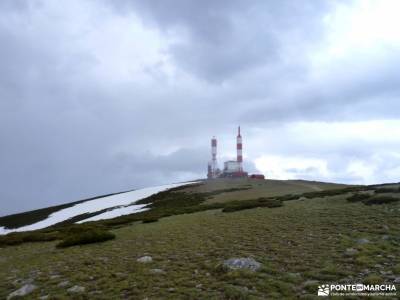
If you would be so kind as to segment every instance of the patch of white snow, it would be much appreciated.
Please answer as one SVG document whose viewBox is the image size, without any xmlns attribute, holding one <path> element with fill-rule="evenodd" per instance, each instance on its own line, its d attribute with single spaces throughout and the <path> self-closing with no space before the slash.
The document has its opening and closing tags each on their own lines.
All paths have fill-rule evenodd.
<svg viewBox="0 0 400 300">
<path fill-rule="evenodd" d="M 14 232 L 29 231 L 41 229 L 48 227 L 85 213 L 92 213 L 104 210 L 108 208 L 117 207 L 117 208 L 89 218 L 79 222 L 93 221 L 103 219 L 109 219 L 123 215 L 135 213 L 145 210 L 144 205 L 131 205 L 140 200 L 162 191 L 181 186 L 192 184 L 198 182 L 185 182 L 181 183 L 171 184 L 145 188 L 123 193 L 87 201 L 61 210 L 50 214 L 46 219 L 33 224 L 13 229 L 7 229 L 3 227 L 0 227 L 0 235 L 9 234 L 7 233 Z"/>
</svg>

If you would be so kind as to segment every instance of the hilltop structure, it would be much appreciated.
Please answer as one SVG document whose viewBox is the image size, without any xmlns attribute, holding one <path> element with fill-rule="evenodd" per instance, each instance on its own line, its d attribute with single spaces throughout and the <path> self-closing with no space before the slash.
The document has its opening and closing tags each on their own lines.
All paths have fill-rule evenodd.
<svg viewBox="0 0 400 300">
<path fill-rule="evenodd" d="M 224 167 L 222 171 L 218 168 L 217 160 L 216 155 L 217 157 L 217 140 L 215 136 L 211 140 L 211 150 L 212 158 L 208 165 L 208 169 L 207 178 L 211 179 L 214 178 L 225 178 L 223 177 L 233 178 L 248 177 L 248 173 L 243 170 L 242 141 L 242 137 L 240 131 L 240 125 L 238 128 L 238 134 L 236 140 L 237 157 L 236 160 L 230 160 L 224 162 Z"/>
</svg>

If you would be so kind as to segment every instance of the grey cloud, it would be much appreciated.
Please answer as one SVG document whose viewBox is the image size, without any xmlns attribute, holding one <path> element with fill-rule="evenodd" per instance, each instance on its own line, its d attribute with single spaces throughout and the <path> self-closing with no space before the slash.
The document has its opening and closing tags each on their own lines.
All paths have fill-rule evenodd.
<svg viewBox="0 0 400 300">
<path fill-rule="evenodd" d="M 210 0 L 204 1 L 132 1 L 126 0 L 113 3 L 120 11 L 132 8 L 148 23 L 155 23 L 158 28 L 172 35 L 171 31 L 178 35 L 178 41 L 171 45 L 169 51 L 175 62 L 183 69 L 210 82 L 220 83 L 243 71 L 275 63 L 283 58 L 279 54 L 286 45 L 283 43 L 290 43 L 289 47 L 299 47 L 297 54 L 301 51 L 298 40 L 303 41 L 312 39 L 321 34 L 321 23 L 323 14 L 331 8 L 328 3 L 309 1 L 296 2 L 292 1 L 214 1 Z"/>
<path fill-rule="evenodd" d="M 272 145 L 266 149 L 253 149 L 252 153 L 281 153 L 285 155 L 304 153 L 327 159 L 335 177 L 326 179 L 354 180 L 345 171 L 347 164 L 356 156 L 372 162 L 374 153 L 386 146 L 354 142 L 346 146 L 326 148 L 317 141 L 308 147 L 298 143 L 291 143 L 280 136 L 280 127 L 293 121 L 386 119 L 398 117 L 398 79 L 399 61 L 397 55 L 388 55 L 380 61 L 372 61 L 359 70 L 361 62 L 356 59 L 348 64 L 339 65 L 314 82 L 308 79 L 311 67 L 307 55 L 325 35 L 322 17 L 336 6 L 320 1 L 122 1 L 70 1 L 62 4 L 67 9 L 57 12 L 61 21 L 55 18 L 49 1 L 0 1 L 0 204 L 0 215 L 56 204 L 96 195 L 150 185 L 204 177 L 209 153 L 209 137 L 216 134 L 224 141 L 233 141 L 235 135 L 226 137 L 240 123 L 245 129 L 271 127 L 277 132 Z M 117 28 L 115 37 L 99 31 L 98 25 L 116 20 L 129 19 L 134 15 L 139 17 L 144 27 L 154 29 L 169 42 L 164 45 L 168 61 L 179 74 L 175 76 L 163 71 L 163 61 L 143 66 L 144 73 L 150 78 L 143 82 L 135 77 L 122 80 L 112 76 L 112 70 L 99 69 L 98 45 L 86 37 L 93 31 L 98 38 L 110 38 L 118 49 L 125 46 L 122 33 L 132 28 Z M 244 167 L 251 172 L 258 172 L 250 156 Z M 311 179 L 318 175 L 312 170 L 304 170 L 303 177 Z M 82 24 L 73 22 L 86 14 L 90 14 Z M 112 62 L 119 53 L 112 51 L 108 59 Z M 382 163 L 381 168 L 394 169 L 393 165 Z M 252 145 L 247 145 L 245 136 L 245 151 L 250 152 Z M 390 175 L 383 175 L 376 180 L 388 180 Z M 388 156 L 395 166 L 398 160 Z M 222 152 L 220 163 L 226 158 Z"/>
</svg>

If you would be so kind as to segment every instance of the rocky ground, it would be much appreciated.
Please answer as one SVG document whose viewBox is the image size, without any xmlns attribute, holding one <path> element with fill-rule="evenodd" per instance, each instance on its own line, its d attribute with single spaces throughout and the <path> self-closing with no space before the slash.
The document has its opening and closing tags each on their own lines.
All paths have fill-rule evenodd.
<svg viewBox="0 0 400 300">
<path fill-rule="evenodd" d="M 162 218 L 157 222 L 145 224 L 138 222 L 113 230 L 117 239 L 102 243 L 58 249 L 55 242 L 26 243 L 16 246 L 0 248 L 0 299 L 13 299 L 24 295 L 28 299 L 259 299 L 316 298 L 318 285 L 336 283 L 395 283 L 400 290 L 400 202 L 380 205 L 365 205 L 359 202 L 349 203 L 346 199 L 349 194 L 308 199 L 303 197 L 285 202 L 285 206 L 273 208 L 256 208 L 227 213 L 217 209 Z"/>
</svg>

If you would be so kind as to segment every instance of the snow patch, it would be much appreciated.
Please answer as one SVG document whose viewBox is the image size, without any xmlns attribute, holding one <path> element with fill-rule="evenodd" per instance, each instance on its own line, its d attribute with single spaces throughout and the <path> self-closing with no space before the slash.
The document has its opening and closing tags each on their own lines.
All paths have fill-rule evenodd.
<svg viewBox="0 0 400 300">
<path fill-rule="evenodd" d="M 118 217 L 123 215 L 127 215 L 144 211 L 148 210 L 148 208 L 143 208 L 148 205 L 147 204 L 144 204 L 140 205 L 133 205 L 124 207 L 120 207 L 103 213 L 89 218 L 78 222 L 76 223 L 82 223 L 91 221 L 95 221 L 105 219 L 110 219 Z"/>
<path fill-rule="evenodd" d="M 16 232 L 29 231 L 41 229 L 51 226 L 82 214 L 98 212 L 110 208 L 115 208 L 95 216 L 91 217 L 77 223 L 114 218 L 120 216 L 135 213 L 146 210 L 145 205 L 131 205 L 140 200 L 149 197 L 157 193 L 181 186 L 196 183 L 199 181 L 188 182 L 165 185 L 145 188 L 123 193 L 87 201 L 61 210 L 51 214 L 46 219 L 33 224 L 13 229 L 7 229 L 3 227 L 0 227 L 0 236 L 12 232 Z"/>
</svg>

